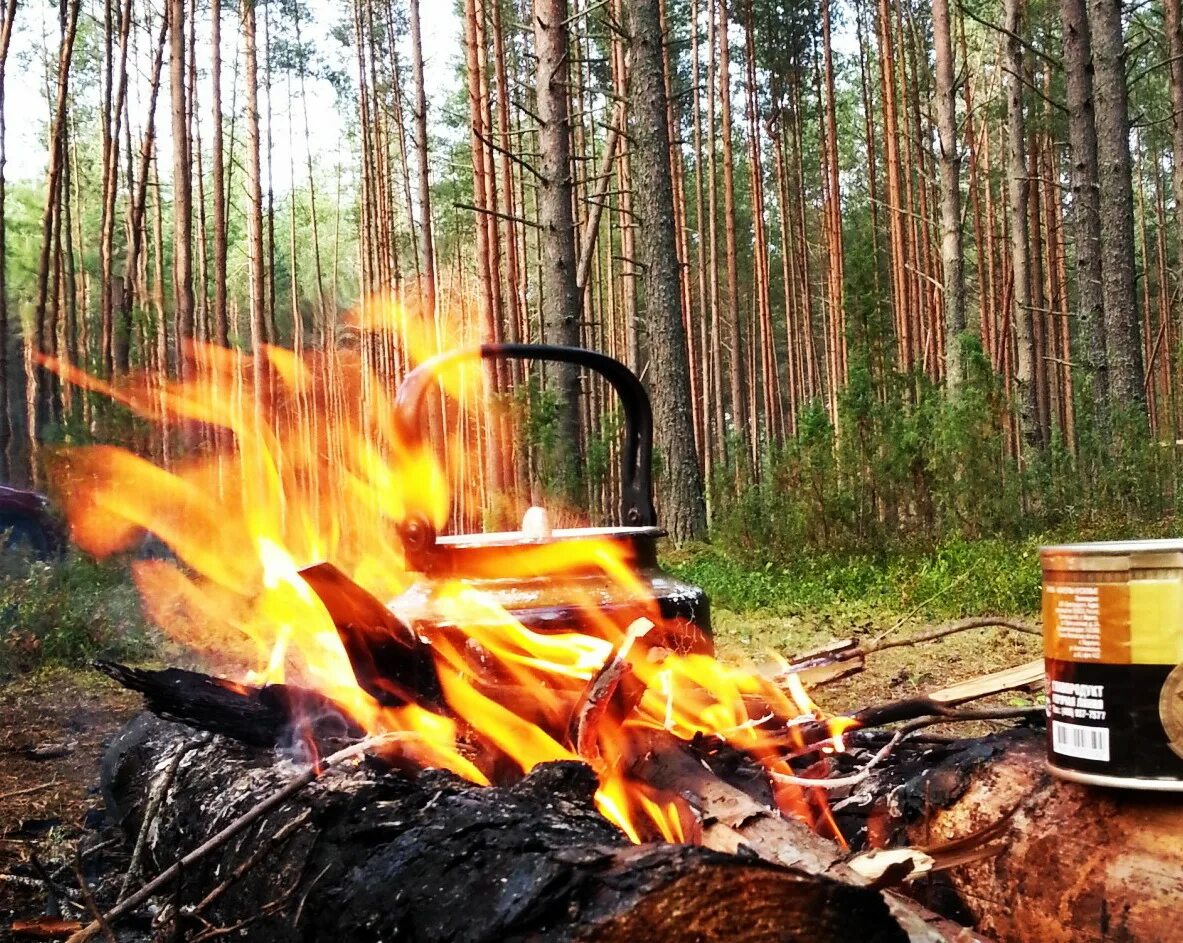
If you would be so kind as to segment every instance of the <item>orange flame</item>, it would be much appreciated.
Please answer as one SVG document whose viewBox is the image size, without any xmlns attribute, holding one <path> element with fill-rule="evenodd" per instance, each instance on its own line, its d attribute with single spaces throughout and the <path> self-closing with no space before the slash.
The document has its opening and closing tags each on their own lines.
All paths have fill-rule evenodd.
<svg viewBox="0 0 1183 943">
<path fill-rule="evenodd" d="M 373 732 L 404 732 L 396 747 L 406 762 L 448 769 L 483 785 L 552 760 L 586 759 L 599 774 L 598 808 L 633 840 L 695 841 L 699 828 L 685 801 L 642 784 L 631 774 L 648 732 L 663 731 L 686 740 L 703 735 L 743 752 L 772 772 L 792 773 L 791 756 L 811 749 L 802 731 L 823 717 L 794 676 L 787 692 L 765 678 L 702 655 L 672 653 L 643 640 L 637 620 L 660 624 L 662 616 L 625 543 L 606 537 L 508 547 L 468 577 L 427 581 L 408 569 L 395 527 L 413 514 L 443 528 L 456 496 L 456 480 L 471 492 L 484 486 L 467 471 L 481 465 L 470 432 L 486 420 L 479 371 L 446 378 L 453 405 L 441 449 L 402 441 L 395 426 L 392 399 L 380 380 L 390 364 L 409 365 L 437 352 L 445 333 L 387 301 L 370 300 L 358 321 L 362 349 L 297 355 L 271 347 L 252 355 L 208 346 L 192 346 L 184 381 L 147 373 L 110 384 L 63 363 L 46 362 L 69 382 L 109 397 L 182 441 L 187 458 L 166 469 L 121 447 L 70 447 L 54 456 L 53 474 L 77 544 L 100 557 L 130 549 L 148 532 L 165 545 L 174 559 L 142 559 L 132 565 L 149 618 L 223 671 L 255 684 L 292 680 L 335 700 L 358 724 Z M 334 620 L 300 573 L 302 567 L 327 559 L 378 600 L 417 599 L 424 611 L 412 623 L 430 653 L 444 703 L 380 704 L 359 685 Z M 580 613 L 576 627 L 550 632 L 526 625 L 480 584 L 480 578 L 527 579 Z M 782 810 L 822 824 L 828 813 L 799 787 L 770 783 Z M 587 573 L 629 602 L 627 619 L 602 608 Z M 365 337 L 394 338 L 383 375 Z M 834 719 L 826 748 L 841 751 L 844 719 Z"/>
</svg>

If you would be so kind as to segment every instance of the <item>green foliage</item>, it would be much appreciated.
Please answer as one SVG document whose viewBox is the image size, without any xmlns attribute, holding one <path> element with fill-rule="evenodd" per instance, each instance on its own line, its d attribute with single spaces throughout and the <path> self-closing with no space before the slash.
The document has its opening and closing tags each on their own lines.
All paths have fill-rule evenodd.
<svg viewBox="0 0 1183 943">
<path fill-rule="evenodd" d="M 137 593 L 125 564 L 99 563 L 74 551 L 63 560 L 50 564 L 24 560 L 5 550 L 0 575 L 0 676 L 19 670 L 29 670 L 43 663 L 77 664 L 99 656 L 123 659 L 143 657 L 151 650 L 151 636 L 140 610 Z"/>
<path fill-rule="evenodd" d="M 1168 535 L 1172 532 L 1179 495 L 1177 445 L 1154 440 L 1140 416 L 1110 414 L 1102 431 L 1089 420 L 1088 390 L 1082 390 L 1074 451 L 1057 429 L 1046 448 L 1026 451 L 1019 462 L 1007 447 L 1011 432 L 1006 393 L 974 337 L 962 338 L 968 379 L 954 395 L 918 376 L 875 376 L 868 358 L 852 357 L 849 383 L 841 396 L 835 425 L 820 402 L 809 405 L 799 413 L 797 435 L 767 455 L 754 481 L 745 465 L 717 469 L 713 478 L 714 548 L 676 561 L 681 575 L 704 586 L 720 606 L 741 611 L 768 610 L 782 614 L 849 607 L 945 618 L 981 612 L 1028 613 L 1038 607 L 1040 578 L 1037 550 L 1039 543 Z"/>
<path fill-rule="evenodd" d="M 974 337 L 963 338 L 968 379 L 953 396 L 920 376 L 874 376 L 866 359 L 851 358 L 850 382 L 840 397 L 837 425 L 832 424 L 821 403 L 810 404 L 799 414 L 797 435 L 769 454 L 754 482 L 746 466 L 719 469 L 714 476 L 715 537 L 730 551 L 763 559 L 789 560 L 804 547 L 826 552 L 880 553 L 910 543 L 932 547 L 951 539 L 1007 538 L 1016 540 L 1051 531 L 1073 534 L 1118 529 L 1122 534 L 1141 535 L 1174 515 L 1179 496 L 1176 445 L 1153 440 L 1140 417 L 1112 414 L 1103 433 L 1087 425 L 1078 430 L 1075 452 L 1069 449 L 1058 430 L 1046 448 L 1026 451 L 1018 462 L 1009 454 L 1010 429 L 1006 394 Z"/>
<path fill-rule="evenodd" d="M 811 615 L 840 613 L 870 615 L 909 613 L 919 619 L 946 619 L 984 613 L 1027 614 L 1037 611 L 1040 595 L 1040 574 L 1036 538 L 1019 541 L 1000 539 L 972 540 L 954 537 L 931 548 L 913 545 L 882 553 L 831 552 L 803 549 L 792 557 L 763 563 L 717 547 L 697 547 L 666 562 L 670 569 L 682 578 L 704 588 L 716 606 L 738 612 L 762 612 L 779 616 Z"/>
</svg>

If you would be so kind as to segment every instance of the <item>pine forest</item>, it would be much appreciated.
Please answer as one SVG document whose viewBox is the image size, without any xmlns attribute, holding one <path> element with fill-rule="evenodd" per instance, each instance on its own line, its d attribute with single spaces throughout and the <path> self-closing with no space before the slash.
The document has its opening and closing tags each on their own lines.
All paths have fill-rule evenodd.
<svg viewBox="0 0 1183 943">
<path fill-rule="evenodd" d="M 151 429 L 101 391 L 148 376 L 139 396 L 163 395 L 226 347 L 257 371 L 265 347 L 327 358 L 351 351 L 365 366 L 362 408 L 381 409 L 419 353 L 416 331 L 439 343 L 539 342 L 590 347 L 618 358 L 642 376 L 654 399 L 660 520 L 679 541 L 718 532 L 756 548 L 873 546 L 896 537 L 1029 531 L 1091 514 L 1160 517 L 1176 507 L 1183 404 L 1183 38 L 1179 0 L 819 0 L 455 0 L 452 9 L 421 9 L 420 0 L 6 0 L 0 32 L 0 352 L 0 479 L 44 487 L 47 461 L 60 443 L 128 443 L 165 466 L 216 444 L 216 430 Z M 454 422 L 471 443 L 467 514 L 496 524 L 499 494 L 546 490 L 606 521 L 615 515 L 620 412 L 605 389 L 565 367 L 536 372 L 508 362 L 490 367 L 485 394 L 504 408 Z"/>
</svg>

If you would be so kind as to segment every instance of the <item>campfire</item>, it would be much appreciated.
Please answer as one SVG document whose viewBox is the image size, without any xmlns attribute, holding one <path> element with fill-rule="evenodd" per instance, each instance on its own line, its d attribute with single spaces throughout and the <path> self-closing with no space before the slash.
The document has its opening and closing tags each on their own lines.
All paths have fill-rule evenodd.
<svg viewBox="0 0 1183 943">
<path fill-rule="evenodd" d="M 755 671 L 715 659 L 705 596 L 659 570 L 650 469 L 652 425 L 645 389 L 621 364 L 588 351 L 518 345 L 478 347 L 422 358 L 395 396 L 375 386 L 365 345 L 357 352 L 302 356 L 271 348 L 255 356 L 195 346 L 183 381 L 148 376 L 114 387 L 60 363 L 51 365 L 68 381 L 121 402 L 186 451 L 166 469 L 122 448 L 99 446 L 63 450 L 53 469 L 77 544 L 97 556 L 128 551 L 150 533 L 169 549 L 134 563 L 134 577 L 151 618 L 213 672 L 99 667 L 145 696 L 149 711 L 114 743 L 103 767 L 108 806 L 129 846 L 120 888 L 70 939 L 84 940 L 122 924 L 167 938 L 495 940 L 552 939 L 952 940 L 964 931 L 887 889 L 923 873 L 994 857 L 1011 810 L 962 830 L 958 840 L 884 853 L 874 848 L 915 839 L 908 825 L 958 801 L 990 755 L 1036 759 L 1021 729 L 995 741 L 915 740 L 926 727 L 962 719 L 1033 718 L 1031 708 L 962 708 L 966 701 L 1032 682 L 1031 669 L 842 716 L 822 712 L 806 691 L 806 679 L 866 656 L 875 646 L 848 644 Z M 623 400 L 619 527 L 553 527 L 550 510 L 526 507 L 517 531 L 466 534 L 460 529 L 491 497 L 478 469 L 498 460 L 500 418 L 483 390 L 482 363 L 508 359 L 576 362 L 603 374 Z M 417 350 L 411 331 L 400 349 Z"/>
<path fill-rule="evenodd" d="M 166 543 L 177 559 L 136 563 L 135 578 L 150 612 L 165 630 L 196 650 L 250 666 L 233 681 L 257 685 L 294 684 L 321 695 L 346 724 L 380 740 L 375 753 L 404 768 L 444 768 L 478 785 L 507 785 L 543 762 L 583 760 L 598 774 L 597 808 L 633 841 L 694 841 L 695 819 L 685 802 L 630 773 L 657 730 L 684 741 L 713 736 L 760 764 L 779 809 L 837 837 L 822 800 L 801 781 L 827 775 L 827 755 L 841 749 L 845 717 L 826 723 L 799 683 L 781 684 L 722 664 L 710 655 L 709 623 L 702 593 L 656 571 L 657 534 L 648 468 L 652 433 L 648 399 L 640 382 L 616 362 L 590 352 L 523 346 L 482 349 L 486 358 L 569 359 L 601 369 L 618 385 L 626 408 L 621 478 L 624 527 L 552 529 L 542 508 L 529 508 L 521 532 L 436 537 L 449 524 L 453 480 L 420 423 L 428 386 L 451 381 L 466 367 L 479 378 L 480 348 L 432 358 L 409 374 L 395 400 L 371 388 L 364 414 L 345 405 L 358 402 L 367 378 L 361 361 L 305 359 L 271 348 L 261 365 L 220 349 L 194 350 L 195 376 L 184 383 L 111 389 L 73 372 L 67 378 L 110 394 L 157 424 L 200 424 L 214 453 L 166 471 L 120 448 L 71 449 L 57 469 L 73 535 L 82 548 L 99 555 L 125 550 L 147 530 Z M 317 761 L 316 717 L 295 709 L 291 736 Z"/>
</svg>

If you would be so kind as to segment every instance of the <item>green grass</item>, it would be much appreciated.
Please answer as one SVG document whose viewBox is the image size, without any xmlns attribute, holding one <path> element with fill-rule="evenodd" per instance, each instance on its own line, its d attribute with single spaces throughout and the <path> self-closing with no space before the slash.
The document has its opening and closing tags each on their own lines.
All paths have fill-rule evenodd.
<svg viewBox="0 0 1183 943">
<path fill-rule="evenodd" d="M 969 540 L 952 539 L 926 550 L 907 548 L 875 554 L 803 551 L 793 559 L 759 563 L 719 547 L 699 547 L 670 555 L 665 564 L 680 577 L 704 588 L 716 607 L 738 613 L 762 613 L 786 617 L 838 615 L 856 619 L 862 616 L 913 613 L 917 618 L 944 619 L 984 613 L 1027 615 L 1037 612 L 1040 596 L 1039 539 L 1012 541 L 996 539 Z"/>
<path fill-rule="evenodd" d="M 125 562 L 100 563 L 73 551 L 62 561 L 49 565 L 4 554 L 0 576 L 0 677 L 32 670 L 46 664 L 75 665 L 97 657 L 132 659 L 145 657 L 154 649 L 155 637 L 144 620 L 135 587 Z"/>
</svg>

